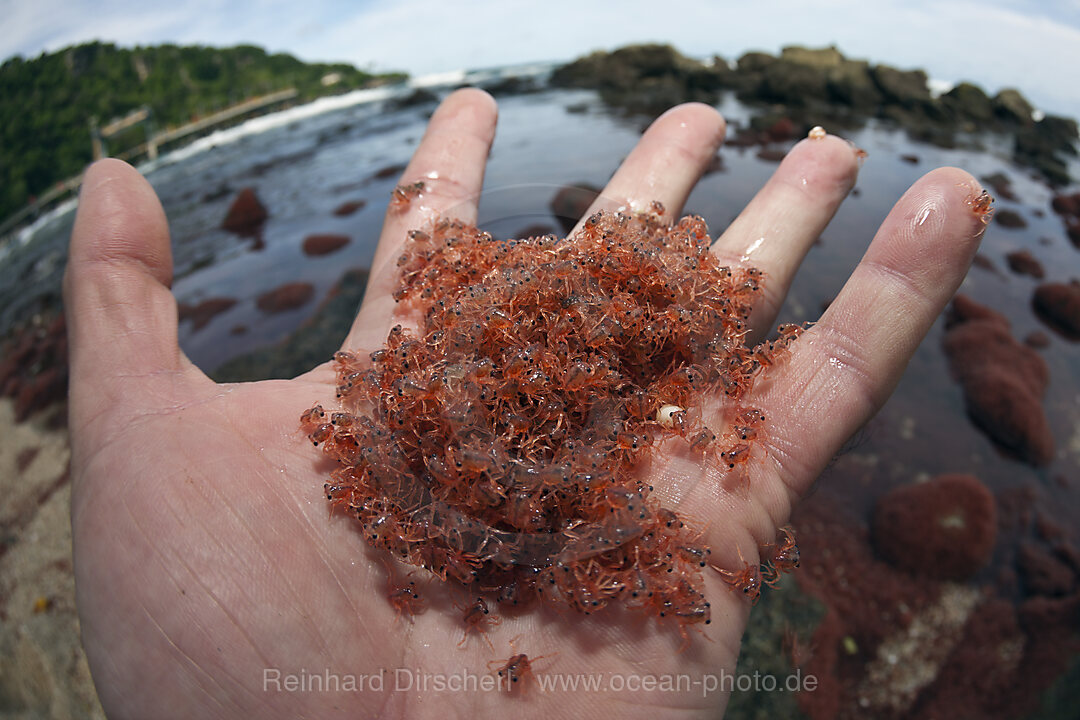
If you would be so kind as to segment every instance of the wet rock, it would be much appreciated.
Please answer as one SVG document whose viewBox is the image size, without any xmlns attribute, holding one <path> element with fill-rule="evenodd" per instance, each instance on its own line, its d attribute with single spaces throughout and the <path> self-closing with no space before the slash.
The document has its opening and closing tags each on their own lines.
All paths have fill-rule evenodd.
<svg viewBox="0 0 1080 720">
<path fill-rule="evenodd" d="M 1043 349 L 1050 346 L 1050 337 L 1044 332 L 1036 330 L 1029 333 L 1024 339 L 1024 344 L 1035 349 Z"/>
<path fill-rule="evenodd" d="M 964 383 L 966 409 L 973 422 L 1001 447 L 1033 466 L 1046 466 L 1053 460 L 1054 442 L 1049 423 L 1038 397 L 1032 394 L 1029 383 L 1015 375 L 1012 369 L 988 366 L 968 373 Z"/>
<path fill-rule="evenodd" d="M 1045 275 L 1045 270 L 1039 261 L 1027 250 L 1019 250 L 1007 254 L 1006 259 L 1011 270 L 1017 274 L 1028 275 L 1037 279 L 1042 279 Z"/>
<path fill-rule="evenodd" d="M 552 73 L 551 84 L 562 87 L 586 87 L 598 89 L 607 103 L 632 111 L 656 114 L 675 104 L 691 100 L 715 102 L 719 88 L 730 86 L 733 76 L 726 63 L 718 58 L 709 64 L 685 57 L 669 45 L 645 44 L 628 46 L 611 52 L 597 52 L 560 67 Z"/>
<path fill-rule="evenodd" d="M 1071 180 L 1068 170 L 1068 160 L 1063 156 L 1074 156 L 1078 153 L 1075 144 L 1078 137 L 1078 128 L 1076 120 L 1049 115 L 1032 125 L 1023 127 L 1015 133 L 1014 159 L 1036 169 L 1055 185 L 1067 185 Z"/>
<path fill-rule="evenodd" d="M 496 97 L 529 93 L 536 92 L 542 89 L 540 84 L 535 77 L 510 76 L 482 85 L 483 89 L 490 94 Z"/>
<path fill-rule="evenodd" d="M 1072 592 L 1076 586 L 1076 574 L 1068 564 L 1057 557 L 1047 548 L 1041 544 L 1031 541 L 1021 541 L 1017 555 L 1017 565 L 1025 587 L 1030 595 L 1062 596 Z"/>
<path fill-rule="evenodd" d="M 905 162 L 912 165 L 917 164 L 920 162 L 919 156 L 914 154 L 900 154 L 900 159 Z"/>
<path fill-rule="evenodd" d="M 1072 244 L 1078 248 L 1080 248 L 1080 220 L 1068 220 L 1066 223 L 1066 234 Z"/>
<path fill-rule="evenodd" d="M 761 160 L 766 162 L 777 163 L 781 162 L 786 156 L 786 151 L 781 149 L 763 148 L 756 153 L 756 157 Z"/>
<path fill-rule="evenodd" d="M 997 528 L 997 512 L 993 495 L 978 479 L 970 475 L 952 474 L 943 475 L 926 482 L 899 486 L 884 495 L 878 502 L 873 519 L 873 540 L 878 553 L 896 567 L 918 575 L 940 580 L 961 580 L 972 576 L 987 563 L 994 546 Z"/>
<path fill-rule="evenodd" d="M 1065 216 L 1080 217 L 1080 192 L 1076 192 L 1071 194 L 1059 194 L 1054 196 L 1051 202 L 1051 206 L 1055 213 Z"/>
<path fill-rule="evenodd" d="M 999 209 L 994 214 L 993 220 L 1004 227 L 1013 229 L 1018 228 L 1023 228 L 1027 227 L 1027 223 L 1021 215 L 1015 211 L 1008 209 Z"/>
<path fill-rule="evenodd" d="M 379 169 L 372 175 L 372 179 L 386 179 L 398 177 L 406 168 L 406 164 L 393 164 Z"/>
<path fill-rule="evenodd" d="M 805 105 L 814 100 L 827 97 L 828 83 L 826 72 L 819 67 L 782 59 L 768 65 L 762 70 L 760 80 L 756 88 L 757 99 L 773 103 L 782 103 L 793 106 Z"/>
<path fill-rule="evenodd" d="M 62 313 L 53 317 L 35 317 L 30 324 L 15 332 L 0 350 L 0 395 L 14 398 L 15 421 L 22 422 L 32 414 L 66 398 L 68 383 L 68 349 L 65 318 Z"/>
<path fill-rule="evenodd" d="M 1022 125 L 1028 125 L 1032 124 L 1033 107 L 1018 90 L 1009 88 L 1001 91 L 992 99 L 993 112 L 996 116 L 1006 122 Z"/>
<path fill-rule="evenodd" d="M 1005 200 L 1014 201 L 1018 199 L 1012 189 L 1011 180 L 1005 173 L 1000 172 L 996 172 L 989 175 L 983 176 L 982 180 L 991 190 L 994 197 L 1000 200 Z"/>
<path fill-rule="evenodd" d="M 962 295 L 957 295 L 946 317 L 946 332 L 943 344 L 952 374 L 962 385 L 968 416 L 998 445 L 1023 460 L 1035 466 L 1048 464 L 1053 457 L 1054 441 L 1042 404 L 1049 378 L 1048 365 L 1038 353 L 1013 339 L 1008 321 L 1003 315 Z"/>
<path fill-rule="evenodd" d="M 217 315 L 225 312 L 233 307 L 237 302 L 235 298 L 216 297 L 203 300 L 194 306 L 184 302 L 178 304 L 179 321 L 190 320 L 192 323 L 192 331 L 198 331 L 205 327 Z"/>
<path fill-rule="evenodd" d="M 953 87 L 941 97 L 941 101 L 958 119 L 969 119 L 980 123 L 992 121 L 994 117 L 994 108 L 993 103 L 989 96 L 979 87 L 970 83 L 962 82 Z"/>
<path fill-rule="evenodd" d="M 320 256 L 332 253 L 342 248 L 350 242 L 350 238 L 346 235 L 332 234 L 314 234 L 306 237 L 303 242 L 302 249 L 305 255 L 312 256 Z"/>
<path fill-rule="evenodd" d="M 931 101 L 931 96 L 927 84 L 927 77 L 925 72 L 921 70 L 902 71 L 887 65 L 877 65 L 871 71 L 873 79 L 886 101 L 909 109 L 922 107 Z"/>
<path fill-rule="evenodd" d="M 262 311 L 269 314 L 278 313 L 298 308 L 307 303 L 314 296 L 314 288 L 310 283 L 302 282 L 295 282 L 283 285 L 258 297 L 256 301 L 257 307 Z"/>
<path fill-rule="evenodd" d="M 438 102 L 439 98 L 434 92 L 424 88 L 417 88 L 410 94 L 387 101 L 388 108 L 398 110 L 428 104 L 434 104 Z"/>
<path fill-rule="evenodd" d="M 268 217 L 268 212 L 258 198 L 253 188 L 248 187 L 240 190 L 230 206 L 222 225 L 223 229 L 241 236 L 255 236 L 260 232 Z"/>
<path fill-rule="evenodd" d="M 366 206 L 367 202 L 366 200 L 361 199 L 359 200 L 347 201 L 338 206 L 333 212 L 334 216 L 342 217 L 349 216 L 362 209 Z"/>
<path fill-rule="evenodd" d="M 1033 298 L 1033 306 L 1038 316 L 1049 326 L 1070 340 L 1080 340 L 1080 282 L 1074 280 L 1069 283 L 1046 283 L 1036 288 Z"/>
<path fill-rule="evenodd" d="M 550 203 L 550 209 L 562 226 L 565 232 L 569 233 L 589 208 L 599 195 L 600 189 L 586 183 L 580 183 L 572 185 L 565 186 L 558 191 Z"/>
</svg>

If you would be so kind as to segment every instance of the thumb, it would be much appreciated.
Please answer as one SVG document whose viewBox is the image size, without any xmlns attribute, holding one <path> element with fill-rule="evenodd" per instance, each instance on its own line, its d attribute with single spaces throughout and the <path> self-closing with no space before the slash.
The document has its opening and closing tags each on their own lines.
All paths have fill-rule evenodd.
<svg viewBox="0 0 1080 720">
<path fill-rule="evenodd" d="M 71 373 L 70 411 L 73 429 L 98 419 L 105 411 L 132 406 L 143 397 L 148 380 L 186 373 L 194 369 L 179 350 L 177 335 L 177 308 L 169 287 L 172 277 L 172 261 L 166 216 L 152 188 L 134 168 L 118 160 L 104 160 L 89 167 L 84 176 L 71 242 L 64 286 L 65 311 L 68 320 Z"/>
</svg>

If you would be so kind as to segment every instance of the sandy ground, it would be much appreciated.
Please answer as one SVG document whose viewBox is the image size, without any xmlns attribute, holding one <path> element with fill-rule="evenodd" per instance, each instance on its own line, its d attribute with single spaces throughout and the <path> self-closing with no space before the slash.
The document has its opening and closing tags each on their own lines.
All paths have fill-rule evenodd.
<svg viewBox="0 0 1080 720">
<path fill-rule="evenodd" d="M 38 413 L 25 422 L 15 424 L 12 400 L 0 398 L 0 718 L 104 718 L 82 649 L 75 602 L 69 510 L 71 489 L 68 473 L 70 450 L 66 428 L 54 429 L 48 419 L 63 409 L 56 407 Z"/>
</svg>

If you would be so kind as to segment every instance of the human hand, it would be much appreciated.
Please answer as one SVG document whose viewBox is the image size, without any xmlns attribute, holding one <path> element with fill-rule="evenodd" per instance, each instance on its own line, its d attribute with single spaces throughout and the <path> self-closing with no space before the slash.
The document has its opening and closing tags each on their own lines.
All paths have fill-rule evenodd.
<svg viewBox="0 0 1080 720">
<path fill-rule="evenodd" d="M 78 607 L 87 656 L 104 708 L 113 717 L 494 717 L 520 712 L 550 720 L 598 712 L 630 717 L 718 715 L 727 701 L 724 692 L 702 693 L 702 678 L 733 673 L 750 606 L 711 572 L 705 578 L 713 622 L 680 653 L 681 640 L 667 623 L 638 619 L 616 608 L 589 618 L 542 608 L 507 616 L 487 634 L 494 649 L 475 637 L 462 648 L 461 591 L 436 581 L 420 588 L 434 606 L 411 621 L 397 618 L 386 597 L 386 570 L 347 517 L 328 517 L 321 458 L 298 429 L 298 414 L 318 401 L 333 407 L 336 378 L 329 362 L 293 380 L 217 386 L 179 351 L 167 221 L 151 188 L 131 167 L 103 160 L 85 175 L 65 285 L 71 349 L 72 518 Z M 978 211 L 979 185 L 964 172 L 946 168 L 930 173 L 909 190 L 884 222 L 859 266 L 824 315 L 791 347 L 791 356 L 746 400 L 769 417 L 765 459 L 748 466 L 749 488 L 726 491 L 717 470 L 688 453 L 654 456 L 645 468 L 658 499 L 705 533 L 716 564 L 729 568 L 754 560 L 837 449 L 885 401 L 921 339 L 959 284 L 975 252 L 986 219 Z M 404 234 L 438 212 L 473 222 L 497 114 L 492 98 L 473 89 L 453 93 L 436 112 L 403 180 L 426 179 L 423 201 L 387 216 L 363 305 L 342 347 L 369 351 L 382 345 L 401 312 L 391 297 Z M 834 137 L 801 141 L 781 164 L 772 179 L 713 246 L 728 264 L 750 263 L 766 272 L 765 290 L 752 319 L 758 338 L 771 327 L 797 265 L 854 184 L 858 163 L 852 146 Z M 635 208 L 659 199 L 675 217 L 723 138 L 724 122 L 713 108 L 685 104 L 654 122 L 601 195 Z M 687 692 L 568 689 L 514 693 L 395 689 L 395 667 L 433 676 L 489 675 L 488 662 L 518 652 L 547 656 L 537 668 L 567 678 L 683 675 L 698 683 Z M 354 677 L 358 692 L 279 691 L 285 675 Z M 386 672 L 381 690 L 372 686 L 371 676 Z"/>
</svg>

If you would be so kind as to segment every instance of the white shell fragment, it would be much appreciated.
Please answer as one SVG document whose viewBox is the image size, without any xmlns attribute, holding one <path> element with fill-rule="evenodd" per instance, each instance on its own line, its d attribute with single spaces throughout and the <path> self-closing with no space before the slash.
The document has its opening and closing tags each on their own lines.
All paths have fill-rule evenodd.
<svg viewBox="0 0 1080 720">
<path fill-rule="evenodd" d="M 674 415 L 677 413 L 682 412 L 686 409 L 676 405 L 668 404 L 661 406 L 657 411 L 656 416 L 656 420 L 659 424 L 670 427 L 674 424 Z"/>
<path fill-rule="evenodd" d="M 808 136 L 809 139 L 816 140 L 824 139 L 827 133 L 823 127 L 819 126 L 815 126 L 809 131 Z"/>
</svg>

